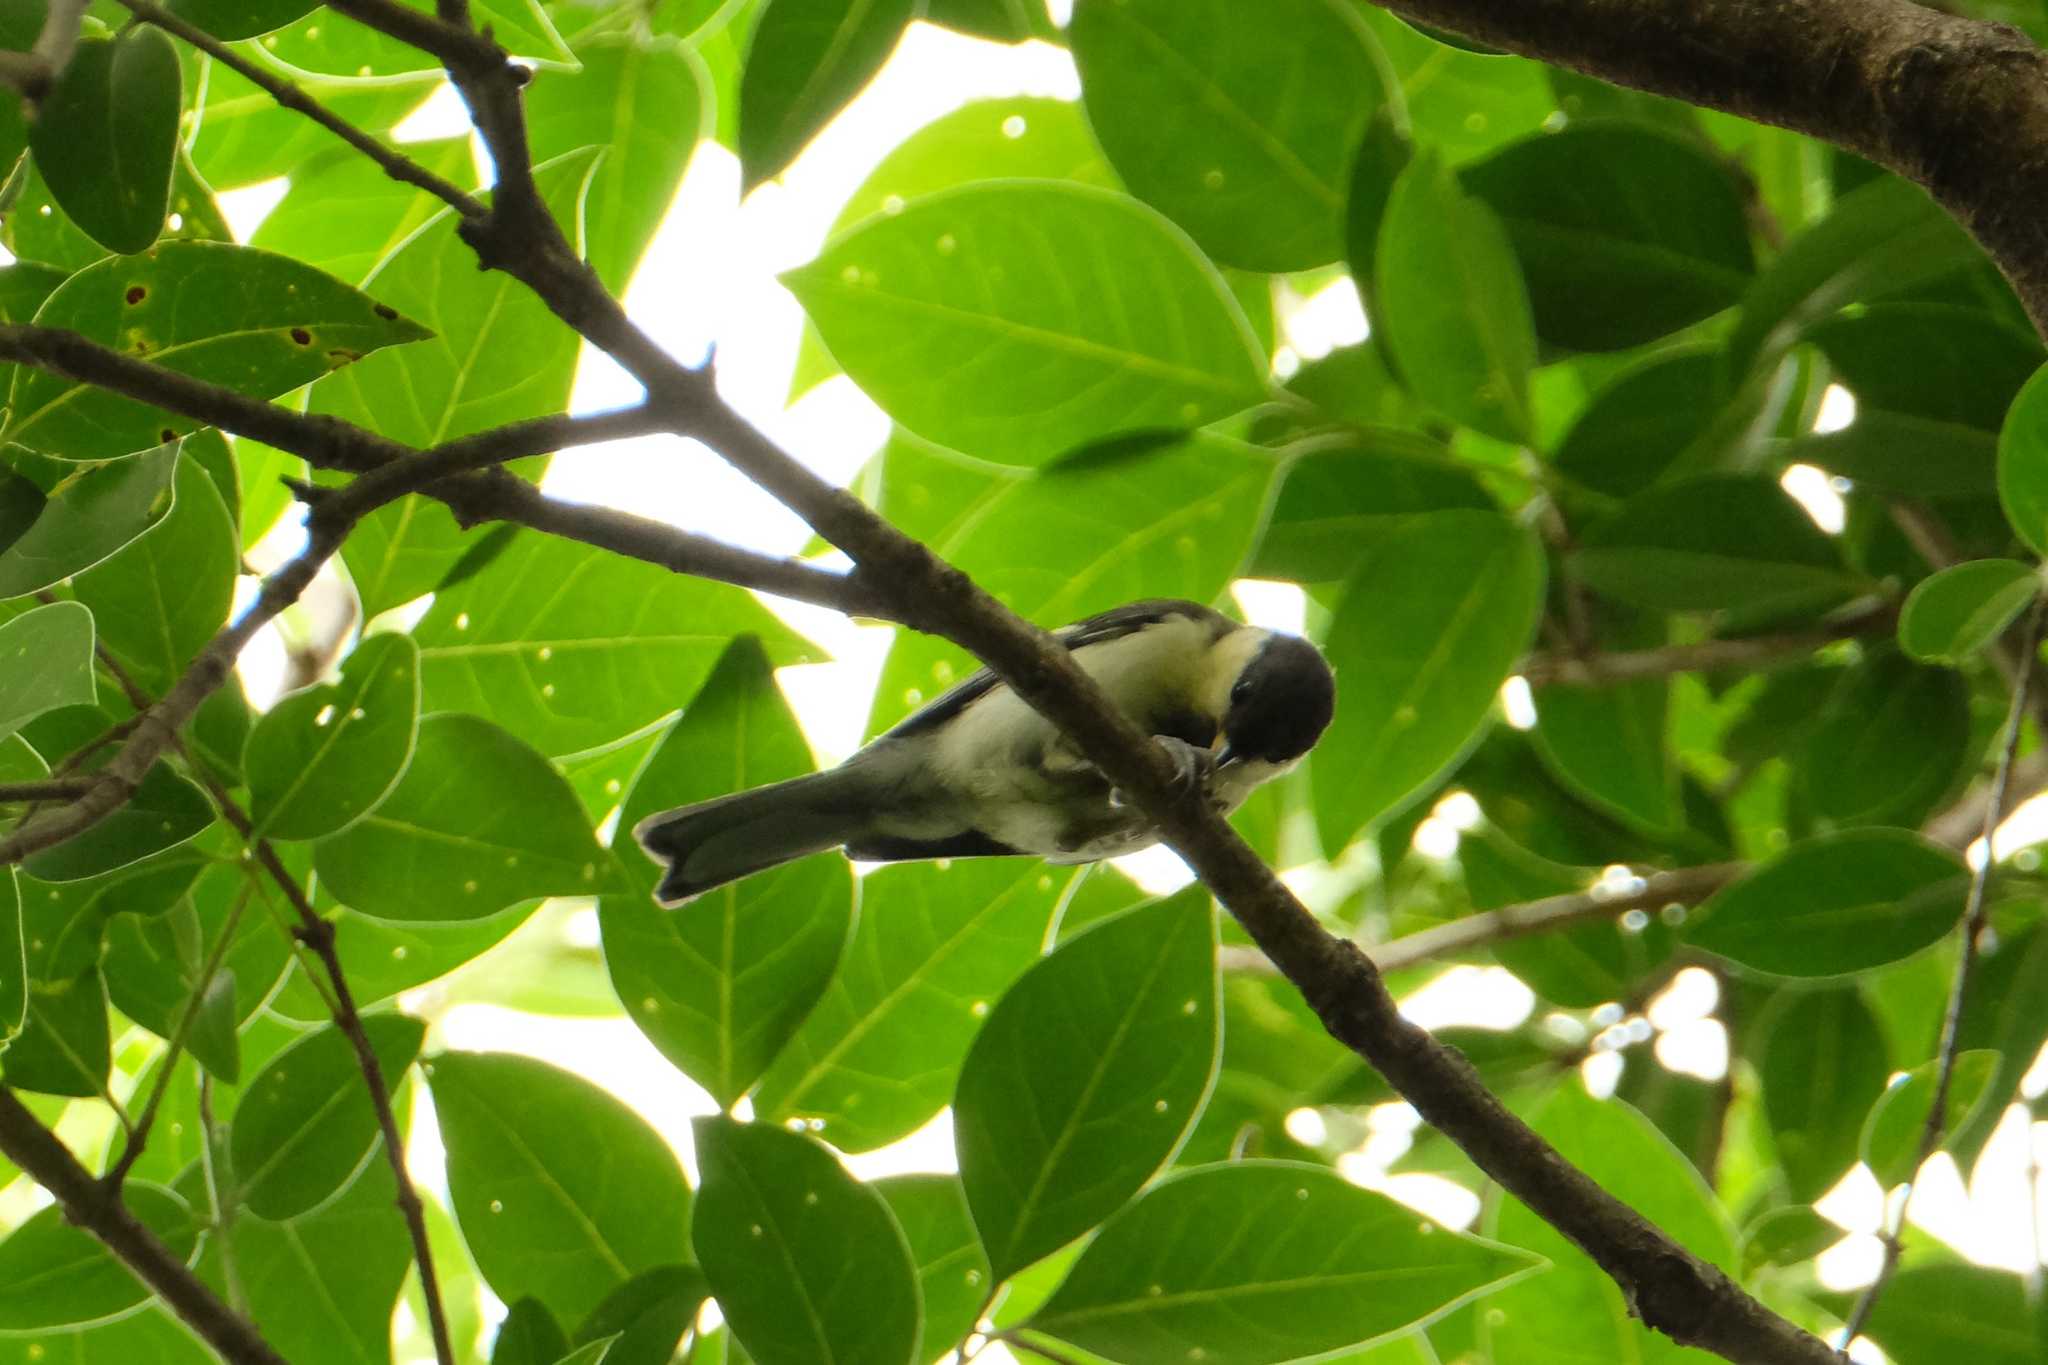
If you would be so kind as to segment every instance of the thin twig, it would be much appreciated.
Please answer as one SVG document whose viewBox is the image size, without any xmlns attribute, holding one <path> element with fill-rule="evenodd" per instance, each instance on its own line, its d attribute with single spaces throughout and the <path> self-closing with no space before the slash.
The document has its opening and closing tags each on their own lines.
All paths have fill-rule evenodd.
<svg viewBox="0 0 2048 1365">
<path fill-rule="evenodd" d="M 1761 670 L 1807 658 L 1822 647 L 1846 639 L 1889 633 L 1896 623 L 1896 608 L 1888 603 L 1872 602 L 1812 628 L 1748 637 L 1721 639 L 1635 651 L 1573 654 L 1545 653 L 1527 657 L 1517 671 L 1535 688 L 1559 684 L 1594 687 L 1674 674 L 1729 669 Z"/>
<path fill-rule="evenodd" d="M 180 16 L 148 0 L 116 0 L 140 20 L 173 35 L 216 60 L 269 94 L 278 105 L 301 114 L 333 133 L 379 166 L 392 180 L 415 186 L 444 202 L 466 217 L 480 217 L 486 209 L 470 194 L 344 120 L 293 83 L 278 76 Z"/>
<path fill-rule="evenodd" d="M 146 1144 L 197 1015 L 231 944 L 252 891 L 247 886 L 232 905 L 229 914 L 207 956 L 190 995 L 176 1022 L 160 1062 L 157 1080 L 141 1114 L 125 1138 L 121 1154 L 102 1179 L 117 1192 L 135 1163 L 144 1153 Z"/>
<path fill-rule="evenodd" d="M 1961 1025 L 1989 913 L 1988 893 L 1995 867 L 1993 837 L 2007 810 L 2011 779 L 2029 700 L 2029 693 L 2044 626 L 2048 624 L 2048 599 L 2042 599 L 2031 610 L 2023 636 L 2023 647 L 2005 726 L 1991 799 L 1984 811 L 1981 828 L 1982 856 L 1972 871 L 1963 917 L 1960 952 L 1936 1054 L 1938 1060 L 1934 1091 L 1895 1226 L 1886 1237 L 1884 1256 L 1877 1274 L 1856 1303 L 1839 1339 L 1844 1348 L 1862 1332 L 1899 1262 L 1908 1215 L 1920 1169 L 1940 1146 L 1945 1126 L 1945 1113 L 1959 1049 Z"/>
<path fill-rule="evenodd" d="M 233 1243 L 237 1191 L 224 1188 L 218 1171 L 226 1150 L 226 1135 L 215 1119 L 211 1076 L 202 1070 L 198 1079 L 198 1112 L 201 1130 L 202 1170 L 214 1216 L 213 1225 L 218 1240 L 223 1277 L 229 1304 L 239 1313 L 248 1313 L 248 1301 Z"/>
<path fill-rule="evenodd" d="M 6 1088 L 0 1085 L 0 1152 L 38 1183 L 61 1205 L 68 1220 L 96 1237 L 207 1343 L 234 1365 L 287 1365 L 251 1322 L 231 1308 L 126 1208 L 125 1204 L 78 1162 L 60 1140 Z"/>
<path fill-rule="evenodd" d="M 40 802 L 50 800 L 71 800 L 83 795 L 93 785 L 89 779 L 66 778 L 55 778 L 37 781 L 0 783 L 0 803 Z"/>
</svg>

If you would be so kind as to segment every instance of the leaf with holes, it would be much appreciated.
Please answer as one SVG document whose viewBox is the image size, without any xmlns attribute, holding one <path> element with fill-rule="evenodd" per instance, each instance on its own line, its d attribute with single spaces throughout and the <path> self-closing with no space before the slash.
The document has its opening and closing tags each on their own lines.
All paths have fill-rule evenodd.
<svg viewBox="0 0 2048 1365">
<path fill-rule="evenodd" d="M 420 646 L 423 705 L 430 711 L 462 710 L 488 716 L 552 756 L 576 753 L 603 746 L 662 718 L 700 686 L 735 635 L 748 634 L 762 641 L 771 664 L 779 666 L 813 659 L 805 643 L 744 591 L 557 537 L 524 531 L 479 569 L 440 593 L 413 633 Z"/>
<path fill-rule="evenodd" d="M 920 1324 L 918 1281 L 905 1237 L 877 1190 L 852 1178 L 822 1143 L 769 1125 L 741 1124 L 721 1115 L 697 1120 L 693 1129 L 703 1175 L 694 1233 L 696 1254 L 736 1338 L 761 1365 L 811 1365 L 822 1360 L 854 1365 L 916 1365 Z"/>
<path fill-rule="evenodd" d="M 1343 701 L 1311 764 L 1316 810 L 1324 846 L 1334 854 L 1359 830 L 1417 793 L 1476 739 L 1505 680 L 1530 641 L 1542 608 L 1545 572 L 1542 550 L 1531 533 L 1496 512 L 1453 510 L 1414 517 L 1381 539 L 1344 586 L 1327 639 L 1326 652 L 1342 681 Z"/>
<path fill-rule="evenodd" d="M 545 896 L 591 895 L 619 888 L 612 856 L 598 845 L 573 791 L 539 754 L 511 735 L 477 716 L 445 712 L 420 721 L 413 760 L 396 787 L 371 814 L 315 845 L 314 860 L 321 881 L 344 904 L 367 915 L 394 920 L 478 920 L 521 900 Z"/>
<path fill-rule="evenodd" d="M 54 89 L 50 90 L 28 132 L 37 167 L 70 218 L 107 250 L 119 253 L 141 253 L 155 242 L 164 225 L 176 150 L 182 86 L 177 53 L 167 34 L 139 24 L 116 38 L 94 33 L 81 37 Z"/>
<path fill-rule="evenodd" d="M 340 417 L 417 448 L 427 448 L 507 422 L 561 412 L 568 405 L 579 340 L 532 292 L 503 271 L 480 271 L 474 253 L 457 232 L 459 217 L 450 209 L 434 217 L 371 275 L 365 287 L 433 330 L 429 340 L 369 357 L 314 388 L 310 411 Z M 440 503 L 410 494 L 360 520 L 343 546 L 343 559 L 369 617 L 434 589 L 476 541 Z M 573 245 L 581 241 L 575 227 L 598 156 L 585 149 L 559 157 L 535 169 L 536 187 Z M 524 461 L 512 468 L 537 477 L 536 464 Z"/>
<path fill-rule="evenodd" d="M 867 220 L 829 242 L 814 261 L 783 276 L 848 374 L 894 418 L 928 440 L 999 463 L 1036 466 L 1114 433 L 1199 426 L 1262 401 L 1266 367 L 1244 315 L 1215 270 L 1185 236 L 1157 213 L 1123 196 L 1073 183 L 1011 181 L 967 186 L 914 201 L 898 213 Z"/>
<path fill-rule="evenodd" d="M 78 271 L 52 292 L 35 314 L 36 325 L 64 328 L 132 356 L 255 398 L 275 398 L 382 349 L 425 338 L 429 332 L 394 309 L 300 262 L 256 248 L 197 241 L 165 243 L 146 256 L 108 258 Z M 62 376 L 22 367 L 14 375 L 6 438 L 59 458 L 95 461 L 149 449 L 205 424 Z"/>
<path fill-rule="evenodd" d="M 249 1208 L 264 1219 L 285 1220 L 311 1209 L 339 1190 L 356 1171 L 379 1138 L 378 1121 L 365 1088 L 364 1075 L 351 1041 L 332 1025 L 310 1035 L 281 1052 L 248 1082 L 235 1108 L 229 1145 L 242 1195 Z M 361 1021 L 387 1088 L 394 1089 L 416 1056 L 424 1037 L 425 1023 L 399 1014 L 382 1014 Z"/>
<path fill-rule="evenodd" d="M 418 649 L 409 635 L 388 632 L 365 639 L 344 661 L 339 682 L 305 689 L 280 700 L 258 721 L 248 740 L 244 758 L 251 794 L 251 813 L 260 833 L 282 839 L 313 839 L 338 831 L 373 809 L 400 779 L 411 756 L 419 724 L 420 694 Z"/>
<path fill-rule="evenodd" d="M 1091 1228 L 1124 1203 L 1165 1163 L 1193 1125 L 1214 1078 L 1220 1040 L 1213 911 L 1206 888 L 1199 887 L 1105 921 L 1064 944 L 1021 977 L 1001 999 L 966 1057 L 954 1103 L 956 1145 L 962 1182 L 997 1279 L 1007 1278 Z"/>
<path fill-rule="evenodd" d="M 854 920 L 854 890 L 849 868 L 837 853 L 821 855 L 713 890 L 678 912 L 660 910 L 649 900 L 659 869 L 642 851 L 632 847 L 623 855 L 631 890 L 601 902 L 600 921 L 611 980 L 629 1015 L 667 1057 L 727 1107 L 739 1099 L 781 1051 L 832 978 Z M 715 671 L 642 769 L 616 823 L 622 833 L 658 811 L 801 775 L 813 767 L 801 731 L 776 686 L 768 658 L 753 637 L 740 637 L 729 647 Z"/>
<path fill-rule="evenodd" d="M 1165 1179 L 1113 1216 L 1048 1301 L 1024 1326 L 1117 1360 L 1217 1359 L 1259 1365 L 1316 1357 L 1409 1328 L 1539 1266 L 1537 1257 L 1437 1226 L 1384 1195 L 1361 1189 L 1328 1168 L 1301 1163 L 1252 1160 L 1194 1167 Z"/>
<path fill-rule="evenodd" d="M 1079 0 L 1068 31 L 1091 124 L 1130 190 L 1177 222 L 1218 262 L 1256 271 L 1295 271 L 1326 264 L 1343 255 L 1344 206 L 1353 155 L 1367 124 L 1385 102 L 1383 61 L 1354 7 L 1335 0 L 1285 0 L 1249 7 L 1218 0 Z"/>
<path fill-rule="evenodd" d="M 432 1059 L 426 1068 L 448 1153 L 448 1187 L 459 1222 L 485 1279 L 501 1301 L 534 1296 L 562 1321 L 579 1323 L 613 1291 L 638 1272 L 689 1261 L 690 1199 L 682 1172 L 665 1141 L 626 1105 L 588 1081 L 533 1059 L 511 1055 L 449 1052 Z"/>
</svg>

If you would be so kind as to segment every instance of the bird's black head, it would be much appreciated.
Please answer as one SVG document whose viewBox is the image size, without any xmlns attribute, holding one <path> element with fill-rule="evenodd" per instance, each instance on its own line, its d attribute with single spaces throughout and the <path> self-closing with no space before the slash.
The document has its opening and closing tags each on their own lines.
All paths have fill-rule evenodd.
<svg viewBox="0 0 2048 1365">
<path fill-rule="evenodd" d="M 1223 726 L 1228 753 L 1237 758 L 1287 764 L 1308 752 L 1334 716 L 1334 679 L 1328 664 L 1313 645 L 1296 635 L 1274 634 L 1239 675 L 1232 688 Z"/>
</svg>

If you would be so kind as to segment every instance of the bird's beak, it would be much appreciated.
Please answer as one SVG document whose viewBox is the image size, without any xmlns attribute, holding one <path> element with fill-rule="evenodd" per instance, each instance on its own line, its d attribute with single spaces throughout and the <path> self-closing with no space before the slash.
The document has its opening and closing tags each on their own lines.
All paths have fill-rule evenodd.
<svg viewBox="0 0 2048 1365">
<path fill-rule="evenodd" d="M 1238 756 L 1228 741 L 1225 741 L 1218 753 L 1214 766 L 1219 769 L 1225 767 L 1238 760 Z"/>
</svg>

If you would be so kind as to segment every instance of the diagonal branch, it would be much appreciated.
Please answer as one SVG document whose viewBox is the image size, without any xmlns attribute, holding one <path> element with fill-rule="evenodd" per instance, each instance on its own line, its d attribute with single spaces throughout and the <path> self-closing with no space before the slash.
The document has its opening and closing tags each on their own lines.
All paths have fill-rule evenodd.
<svg viewBox="0 0 2048 1365">
<path fill-rule="evenodd" d="M 30 108 L 30 113 L 48 95 L 69 64 L 81 35 L 81 25 L 90 0 L 50 0 L 38 35 L 29 52 L 0 51 L 0 84 L 12 87 Z"/>
<path fill-rule="evenodd" d="M 1980 836 L 1985 844 L 1982 859 L 1973 867 L 1962 924 L 1960 952 L 1936 1053 L 1938 1063 L 1934 1091 L 1911 1169 L 1915 1181 L 1919 1170 L 1939 1147 L 1945 1126 L 1947 1104 L 1960 1044 L 1960 1030 L 1988 918 L 1988 894 L 1994 871 L 1993 834 L 2007 811 L 2015 760 L 2027 711 L 2036 658 L 2048 620 L 2048 598 L 2033 606 L 2025 631 L 1990 802 L 1984 808 Z M 1844 1348 L 1863 1330 L 1898 1264 L 1914 1187 L 1909 1183 L 1896 1226 L 1885 1239 L 1884 1257 L 1876 1277 L 1857 1301 L 1841 1334 Z"/>
<path fill-rule="evenodd" d="M 1517 669 L 1532 687 L 1563 685 L 1599 687 L 1680 673 L 1729 669 L 1762 670 L 1807 658 L 1817 650 L 1842 640 L 1889 633 L 1896 625 L 1897 608 L 1891 603 L 1873 601 L 1839 614 L 1815 627 L 1754 636 L 1719 639 L 1633 651 L 1597 652 L 1580 655 L 1562 652 L 1548 652 L 1529 656 Z"/>
<path fill-rule="evenodd" d="M 211 1289 L 126 1208 L 116 1192 L 81 1166 L 56 1136 L 5 1087 L 0 1087 L 0 1151 L 60 1202 L 68 1219 L 96 1237 L 203 1339 L 234 1365 L 287 1365 L 250 1322 L 224 1305 Z"/>
</svg>

